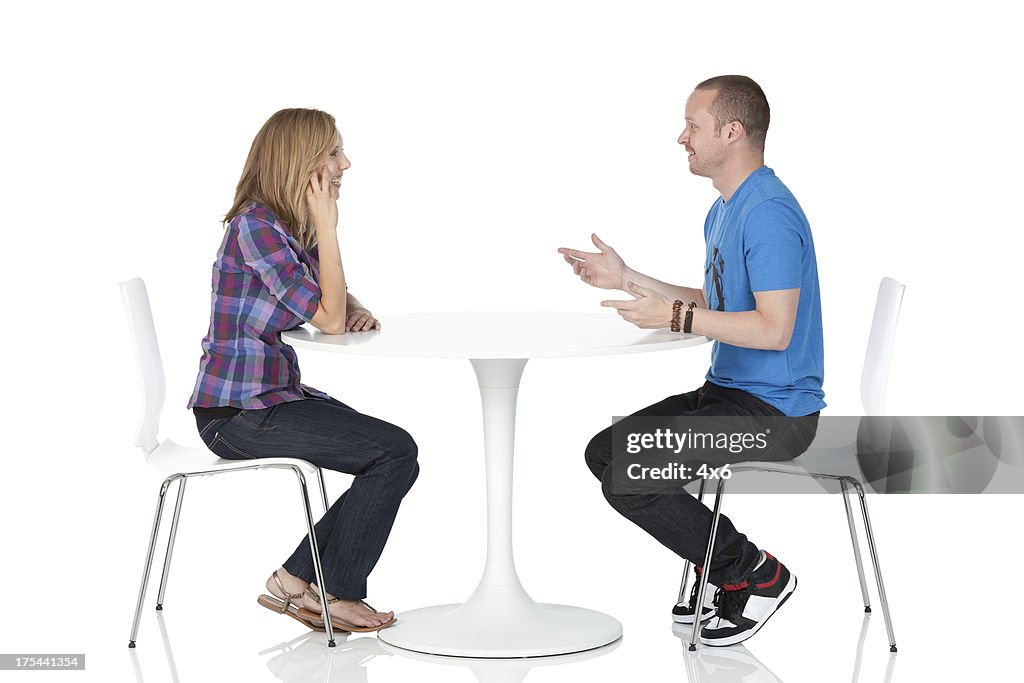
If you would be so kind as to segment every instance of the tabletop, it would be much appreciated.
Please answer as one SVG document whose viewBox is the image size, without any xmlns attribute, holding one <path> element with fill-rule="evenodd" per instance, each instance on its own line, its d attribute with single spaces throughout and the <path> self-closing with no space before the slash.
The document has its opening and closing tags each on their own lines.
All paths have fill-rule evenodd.
<svg viewBox="0 0 1024 683">
<path fill-rule="evenodd" d="M 328 335 L 306 326 L 282 333 L 282 341 L 296 347 L 365 355 L 428 358 L 498 359 L 594 356 L 644 352 L 698 345 L 708 342 L 707 338 L 699 335 L 675 333 L 665 330 L 641 330 L 611 311 L 606 313 L 556 312 L 470 312 L 410 314 L 382 317 L 382 330 L 378 331 Z"/>
</svg>

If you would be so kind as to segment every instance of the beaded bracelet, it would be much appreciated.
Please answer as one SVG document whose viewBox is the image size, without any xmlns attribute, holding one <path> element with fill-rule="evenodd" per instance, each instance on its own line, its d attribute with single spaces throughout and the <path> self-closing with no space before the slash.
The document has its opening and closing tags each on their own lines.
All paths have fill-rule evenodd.
<svg viewBox="0 0 1024 683">
<path fill-rule="evenodd" d="M 670 324 L 670 330 L 673 332 L 680 332 L 680 315 L 683 304 L 682 300 L 674 300 L 672 307 L 673 311 Z"/>
</svg>

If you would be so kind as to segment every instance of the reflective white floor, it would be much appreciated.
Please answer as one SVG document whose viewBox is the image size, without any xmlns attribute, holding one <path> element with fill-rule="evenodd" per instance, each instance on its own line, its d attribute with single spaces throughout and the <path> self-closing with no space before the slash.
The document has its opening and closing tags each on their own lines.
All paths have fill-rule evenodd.
<svg viewBox="0 0 1024 683">
<path fill-rule="evenodd" d="M 409 670 L 417 680 L 475 680 L 481 683 L 516 683 L 528 680 L 561 680 L 572 672 L 573 678 L 584 673 L 580 663 L 608 656 L 622 646 L 622 640 L 599 649 L 573 655 L 528 659 L 496 660 L 441 657 L 405 651 L 388 645 L 372 636 L 352 636 L 340 639 L 335 648 L 327 648 L 325 635 L 306 632 L 291 640 L 275 644 L 252 655 L 266 667 L 265 675 L 255 680 L 278 680 L 284 683 L 331 682 L 366 683 L 376 681 L 408 680 L 404 671 Z M 711 681 L 718 683 L 769 683 L 783 680 L 744 645 L 721 648 L 701 648 L 691 654 L 686 648 L 690 630 L 673 624 L 670 629 L 680 642 L 680 670 L 690 682 Z M 136 681 L 170 680 L 175 683 L 186 680 L 209 680 L 214 671 L 202 666 L 191 676 L 183 676 L 175 655 L 174 639 L 169 633 L 164 616 L 159 614 L 155 618 L 160 633 L 163 661 L 157 661 L 148 669 L 141 661 L 151 659 L 137 650 L 129 651 L 128 655 Z M 871 657 L 871 670 L 864 668 L 865 646 L 872 618 L 865 616 L 849 658 L 819 672 L 819 680 L 892 681 L 898 654 L 888 654 L 883 672 L 878 670 L 879 658 Z M 227 652 L 198 648 L 207 657 L 221 658 Z M 595 672 L 590 670 L 586 680 L 619 680 L 609 677 L 590 678 Z M 544 677 L 545 669 L 558 667 L 554 677 Z M 396 666 L 388 660 L 393 657 L 409 660 Z M 639 661 L 634 670 L 646 670 L 645 662 Z M 421 665 L 410 669 L 410 661 Z"/>
<path fill-rule="evenodd" d="M 598 576 L 592 566 L 572 583 L 570 566 L 552 566 L 547 583 L 539 573 L 525 580 L 540 600 L 562 596 L 584 606 L 602 609 L 622 620 L 625 636 L 620 642 L 590 652 L 562 657 L 512 660 L 476 660 L 428 656 L 389 647 L 372 635 L 352 634 L 328 650 L 324 636 L 303 631 L 301 625 L 256 606 L 253 583 L 222 583 L 213 594 L 193 592 L 197 569 L 187 565 L 209 559 L 186 551 L 174 559 L 182 564 L 172 580 L 163 614 L 156 613 L 148 599 L 136 650 L 126 649 L 132 597 L 125 594 L 88 618 L 89 628 L 65 641 L 79 643 L 89 654 L 87 679 L 158 682 L 238 680 L 300 682 L 342 681 L 383 683 L 395 681 L 627 681 L 636 679 L 731 682 L 1007 680 L 1019 659 L 1014 646 L 1023 630 L 1007 620 L 1000 635 L 1001 646 L 979 645 L 974 624 L 987 621 L 985 604 L 997 604 L 1010 615 L 1021 612 L 1021 596 L 1009 591 L 998 597 L 972 592 L 975 607 L 968 622 L 959 618 L 955 601 L 967 580 L 961 554 L 993 559 L 990 549 L 1003 540 L 1001 529 L 983 520 L 1006 518 L 1020 510 L 1019 497 L 872 497 L 899 653 L 890 655 L 881 611 L 864 616 L 846 537 L 842 538 L 842 511 L 833 497 L 805 496 L 773 503 L 773 515 L 795 514 L 799 508 L 835 507 L 834 514 L 806 517 L 800 527 L 776 535 L 801 581 L 797 593 L 761 632 L 741 646 L 687 650 L 688 629 L 672 624 L 668 612 L 676 587 L 678 565 L 629 527 L 611 523 L 608 532 L 622 548 L 595 546 L 572 560 L 587 563 L 601 558 Z M 736 496 L 730 502 L 736 517 L 745 516 L 757 529 L 756 510 L 767 498 Z M 834 536 L 818 536 L 818 528 L 830 528 L 835 523 Z M 594 588 L 614 578 L 602 595 Z"/>
</svg>

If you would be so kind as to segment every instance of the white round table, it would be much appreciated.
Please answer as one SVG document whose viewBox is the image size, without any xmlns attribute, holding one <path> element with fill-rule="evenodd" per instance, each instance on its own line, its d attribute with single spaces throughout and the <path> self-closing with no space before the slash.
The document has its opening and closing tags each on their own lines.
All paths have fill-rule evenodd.
<svg viewBox="0 0 1024 683">
<path fill-rule="evenodd" d="M 638 329 L 613 313 L 501 313 L 445 313 L 392 316 L 382 320 L 383 331 L 327 335 L 304 327 L 281 334 L 283 341 L 295 347 L 362 355 L 431 358 L 465 358 L 473 364 L 480 390 L 484 425 L 487 499 L 487 548 L 485 568 L 477 589 L 464 603 L 422 608 L 401 613 L 398 624 L 378 633 L 381 640 L 394 646 L 423 653 L 478 658 L 504 658 L 545 656 L 580 652 L 612 643 L 622 636 L 621 623 L 607 615 L 583 608 L 534 602 L 523 588 L 515 570 L 512 548 L 512 488 L 516 403 L 519 381 L 529 358 L 577 357 L 658 351 L 702 344 L 709 340 L 701 336 Z"/>
</svg>

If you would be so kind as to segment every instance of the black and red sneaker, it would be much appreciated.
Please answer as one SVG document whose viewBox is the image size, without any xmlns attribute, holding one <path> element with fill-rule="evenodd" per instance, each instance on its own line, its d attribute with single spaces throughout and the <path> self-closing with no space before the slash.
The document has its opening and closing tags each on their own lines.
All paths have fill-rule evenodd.
<svg viewBox="0 0 1024 683">
<path fill-rule="evenodd" d="M 742 642 L 755 634 L 789 597 L 796 588 L 797 580 L 786 567 L 770 554 L 765 551 L 765 561 L 744 580 L 736 584 L 723 584 L 715 594 L 716 615 L 700 632 L 701 643 L 711 646 L 725 646 Z"/>
<path fill-rule="evenodd" d="M 684 624 L 693 624 L 700 578 L 700 567 L 694 567 L 694 581 L 688 602 L 679 602 L 673 607 L 672 614 L 674 622 Z M 700 619 L 702 622 L 712 618 L 715 614 L 714 597 L 718 587 L 708 583 L 705 591 L 704 602 Z"/>
</svg>

